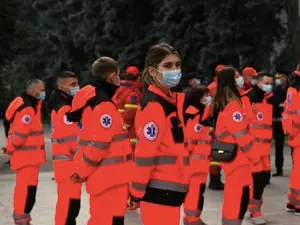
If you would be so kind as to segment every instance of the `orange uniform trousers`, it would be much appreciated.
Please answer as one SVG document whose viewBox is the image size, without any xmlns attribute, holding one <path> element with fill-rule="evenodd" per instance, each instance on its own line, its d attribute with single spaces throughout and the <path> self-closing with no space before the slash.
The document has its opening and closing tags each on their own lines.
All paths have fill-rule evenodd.
<svg viewBox="0 0 300 225">
<path fill-rule="evenodd" d="M 82 184 L 80 183 L 75 183 L 70 180 L 72 179 L 67 179 L 67 180 L 57 183 L 57 196 L 58 196 L 57 200 L 55 216 L 55 225 L 76 225 L 76 219 L 79 213 L 80 207 L 81 190 Z"/>
<path fill-rule="evenodd" d="M 200 223 L 200 217 L 203 209 L 204 203 L 204 195 L 208 173 L 201 173 L 191 177 L 190 180 L 189 190 L 186 196 L 184 203 L 184 211 L 185 215 L 184 220 L 184 224 L 187 225 L 191 224 L 191 225 L 195 224 Z"/>
<path fill-rule="evenodd" d="M 296 210 L 300 212 L 300 178 L 299 180 L 300 172 L 300 145 L 299 147 L 295 147 L 294 146 L 292 155 L 293 161 L 293 165 L 292 170 L 290 176 L 290 190 L 288 195 L 289 199 L 289 205 L 293 206 Z"/>
<path fill-rule="evenodd" d="M 125 184 L 114 187 L 112 187 L 103 192 L 98 195 L 90 195 L 90 218 L 87 225 L 124 225 L 124 220 L 127 206 L 127 202 L 129 195 L 129 191 L 128 184 Z"/>
<path fill-rule="evenodd" d="M 140 208 L 141 218 L 143 225 L 176 225 L 180 224 L 180 213 L 181 209 L 180 207 L 176 207 L 164 205 L 157 204 L 141 201 L 140 204 Z"/>
<path fill-rule="evenodd" d="M 252 181 L 251 178 L 251 169 L 250 164 L 246 165 L 240 166 L 236 168 L 228 174 L 226 174 L 226 165 L 221 164 L 225 171 L 226 181 L 224 189 L 224 194 L 222 214 L 222 225 L 237 224 L 242 224 L 242 221 L 246 212 L 249 201 L 250 192 L 249 187 Z"/>
<path fill-rule="evenodd" d="M 270 156 L 268 155 L 266 156 L 261 156 L 260 159 L 260 163 L 256 166 L 252 166 L 251 171 L 252 169 L 253 184 L 252 182 L 251 188 L 250 199 L 248 207 L 249 212 L 250 212 L 252 217 L 257 217 L 262 216 L 261 209 L 262 203 L 263 205 L 263 193 L 266 186 L 268 182 L 270 174 L 271 166 Z"/>
<path fill-rule="evenodd" d="M 35 203 L 37 187 L 38 183 L 39 171 L 39 166 L 37 165 L 35 166 L 26 166 L 21 168 L 16 171 L 16 182 L 14 192 L 14 212 L 13 217 L 16 225 L 29 225 L 31 220 L 30 213 Z"/>
</svg>

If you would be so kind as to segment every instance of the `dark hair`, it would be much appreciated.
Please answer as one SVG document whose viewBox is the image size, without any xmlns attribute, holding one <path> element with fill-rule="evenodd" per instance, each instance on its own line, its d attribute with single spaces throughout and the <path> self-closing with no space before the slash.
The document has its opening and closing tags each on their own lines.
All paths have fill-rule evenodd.
<svg viewBox="0 0 300 225">
<path fill-rule="evenodd" d="M 142 77 L 143 83 L 149 84 L 148 85 L 153 83 L 153 79 L 150 75 L 148 71 L 148 70 L 150 66 L 156 68 L 157 68 L 159 64 L 166 56 L 170 55 L 175 54 L 179 56 L 179 54 L 177 50 L 168 44 L 164 43 L 159 43 L 161 44 L 154 45 L 149 51 L 146 57 L 144 70 L 142 74 Z"/>
<path fill-rule="evenodd" d="M 117 61 L 109 57 L 101 57 L 94 62 L 92 66 L 92 74 L 94 77 L 105 78 L 110 73 L 117 72 L 119 69 L 119 65 Z"/>
<path fill-rule="evenodd" d="M 229 103 L 234 100 L 238 100 L 241 104 L 241 98 L 238 89 L 237 89 L 235 77 L 236 71 L 234 68 L 230 67 L 225 67 L 225 68 L 221 70 L 218 77 L 217 78 L 217 84 L 216 93 L 212 101 L 211 108 L 211 114 L 215 111 L 222 111 L 228 103 Z"/>
<path fill-rule="evenodd" d="M 263 78 L 264 77 L 266 76 L 267 77 L 273 78 L 272 74 L 266 71 L 262 71 L 257 74 L 257 78 L 256 79 L 261 81 Z"/>
<path fill-rule="evenodd" d="M 299 89 L 300 83 L 300 76 L 297 74 L 300 74 L 300 70 L 295 70 L 297 71 L 294 71 L 290 77 L 290 81 L 289 79 L 291 87 Z"/>
<path fill-rule="evenodd" d="M 204 95 L 209 93 L 209 89 L 205 86 L 201 86 L 193 88 L 188 91 L 186 99 L 186 103 L 187 107 L 191 105 L 197 108 L 199 108 L 200 100 Z"/>
</svg>

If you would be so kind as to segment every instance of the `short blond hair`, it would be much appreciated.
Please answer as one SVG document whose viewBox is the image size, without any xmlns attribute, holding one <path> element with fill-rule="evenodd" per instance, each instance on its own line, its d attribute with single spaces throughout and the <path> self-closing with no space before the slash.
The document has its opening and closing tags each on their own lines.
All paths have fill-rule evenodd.
<svg viewBox="0 0 300 225">
<path fill-rule="evenodd" d="M 111 73 L 120 71 L 119 70 L 119 63 L 115 60 L 113 58 L 107 57 L 102 57 L 98 59 L 92 64 L 92 75 L 96 77 L 102 77 L 104 78 Z"/>
</svg>

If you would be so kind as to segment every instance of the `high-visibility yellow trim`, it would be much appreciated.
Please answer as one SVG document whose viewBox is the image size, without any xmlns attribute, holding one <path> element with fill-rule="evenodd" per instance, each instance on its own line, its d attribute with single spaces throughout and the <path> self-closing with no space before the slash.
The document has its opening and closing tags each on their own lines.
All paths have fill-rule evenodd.
<svg viewBox="0 0 300 225">
<path fill-rule="evenodd" d="M 130 139 L 130 143 L 136 143 L 136 139 Z"/>
<path fill-rule="evenodd" d="M 132 125 L 129 124 L 124 124 L 126 128 L 128 128 Z"/>
<path fill-rule="evenodd" d="M 215 161 L 209 163 L 211 164 L 209 165 L 214 166 L 220 166 L 221 168 L 221 164 L 218 162 L 213 162 Z"/>
<path fill-rule="evenodd" d="M 123 109 L 118 109 L 119 112 L 122 113 L 126 110 Z"/>
<path fill-rule="evenodd" d="M 134 104 L 125 104 L 124 107 L 130 109 L 130 108 L 133 109 L 137 109 L 138 107 L 138 105 Z"/>
</svg>

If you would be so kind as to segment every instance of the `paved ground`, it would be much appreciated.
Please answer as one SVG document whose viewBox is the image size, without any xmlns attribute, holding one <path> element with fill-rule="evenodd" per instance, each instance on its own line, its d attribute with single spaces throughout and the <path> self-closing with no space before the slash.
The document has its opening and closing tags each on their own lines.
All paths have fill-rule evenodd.
<svg viewBox="0 0 300 225">
<path fill-rule="evenodd" d="M 300 225 L 300 218 L 285 212 L 286 194 L 288 187 L 288 175 L 291 168 L 290 149 L 286 146 L 285 153 L 286 156 L 285 171 L 286 176 L 278 178 L 273 178 L 270 185 L 266 188 L 263 209 L 264 214 L 267 220 L 270 225 Z M 52 170 L 50 156 L 49 141 L 46 145 L 49 160 L 47 164 L 42 167 L 40 177 L 40 184 L 38 188 L 37 201 L 32 213 L 33 221 L 33 225 L 53 225 L 53 219 L 56 197 L 56 188 L 55 183 L 51 180 L 52 176 Z M 14 225 L 11 219 L 12 205 L 12 195 L 14 187 L 14 175 L 4 163 L 8 158 L 4 155 L 0 153 L 0 225 Z M 203 215 L 203 220 L 209 225 L 220 225 L 221 209 L 223 194 L 224 193 L 207 190 L 205 197 L 206 197 Z M 88 197 L 83 190 L 83 201 L 78 223 L 80 225 L 84 225 L 89 218 Z M 136 212 L 129 212 L 126 216 L 126 225 L 140 225 L 139 212 L 135 211 Z M 0 124 L 0 148 L 4 143 L 4 135 L 2 123 Z M 245 220 L 242 225 L 247 225 L 251 224 L 249 221 Z M 46 137 L 49 138 L 49 132 L 46 132 Z M 272 161 L 274 161 L 274 157 L 272 157 Z"/>
</svg>

